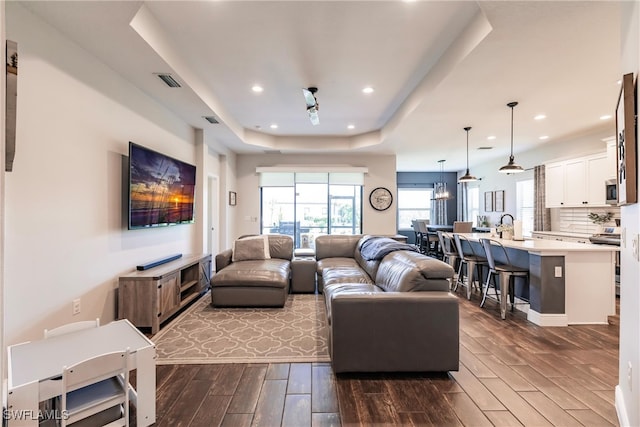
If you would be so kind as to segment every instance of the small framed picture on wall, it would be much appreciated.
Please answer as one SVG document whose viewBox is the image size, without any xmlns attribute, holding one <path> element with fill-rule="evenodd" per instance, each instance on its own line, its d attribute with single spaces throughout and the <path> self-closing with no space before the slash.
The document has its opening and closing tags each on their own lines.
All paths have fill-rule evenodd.
<svg viewBox="0 0 640 427">
<path fill-rule="evenodd" d="M 236 206 L 237 200 L 237 196 L 236 192 L 232 191 L 229 191 L 229 205 L 232 206 Z"/>
<path fill-rule="evenodd" d="M 490 212 L 494 211 L 494 196 L 493 192 L 485 192 L 484 194 L 485 198 L 484 205 L 484 211 L 486 212 Z"/>
<path fill-rule="evenodd" d="M 497 212 L 503 212 L 504 210 L 504 190 L 498 190 L 500 191 L 495 191 L 494 204 L 494 211 Z"/>
</svg>

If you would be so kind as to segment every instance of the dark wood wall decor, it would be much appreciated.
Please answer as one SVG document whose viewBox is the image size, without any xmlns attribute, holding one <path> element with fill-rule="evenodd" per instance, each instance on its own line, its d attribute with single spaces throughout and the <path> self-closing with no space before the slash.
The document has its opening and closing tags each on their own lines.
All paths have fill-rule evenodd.
<svg viewBox="0 0 640 427">
<path fill-rule="evenodd" d="M 637 184 L 636 135 L 636 125 L 635 121 L 636 113 L 634 80 L 633 73 L 623 75 L 622 86 L 616 109 L 616 141 L 617 165 L 618 205 L 623 205 L 632 204 L 637 202 Z"/>
</svg>

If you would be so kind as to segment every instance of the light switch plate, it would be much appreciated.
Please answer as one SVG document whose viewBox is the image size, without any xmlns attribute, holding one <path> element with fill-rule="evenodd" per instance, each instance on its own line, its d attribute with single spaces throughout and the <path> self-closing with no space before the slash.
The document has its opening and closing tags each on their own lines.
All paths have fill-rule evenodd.
<svg viewBox="0 0 640 427">
<path fill-rule="evenodd" d="M 633 257 L 637 262 L 639 259 L 639 252 L 640 254 L 639 241 L 640 237 L 638 234 L 634 234 L 632 240 L 632 253 Z"/>
<path fill-rule="evenodd" d="M 554 276 L 557 278 L 561 278 L 562 276 L 562 266 L 555 266 L 554 272 Z"/>
</svg>

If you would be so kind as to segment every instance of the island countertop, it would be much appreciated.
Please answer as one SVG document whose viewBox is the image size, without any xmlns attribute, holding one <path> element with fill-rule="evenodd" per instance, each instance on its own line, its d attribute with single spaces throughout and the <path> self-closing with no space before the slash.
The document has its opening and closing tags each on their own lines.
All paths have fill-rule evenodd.
<svg viewBox="0 0 640 427">
<path fill-rule="evenodd" d="M 487 233 L 466 233 L 460 235 L 476 246 L 481 238 L 489 238 L 501 243 L 509 254 L 511 264 L 529 269 L 529 308 L 526 318 L 539 326 L 564 326 L 572 324 L 608 324 L 608 316 L 616 315 L 615 278 L 615 257 L 620 248 L 616 246 L 538 239 L 529 239 L 518 241 L 490 237 Z M 503 293 L 500 303 L 503 319 L 507 308 L 507 285 L 500 288 Z M 494 255 L 499 255 L 500 251 L 496 250 Z"/>
<path fill-rule="evenodd" d="M 562 254 L 570 252 L 618 252 L 620 247 L 609 245 L 600 245 L 588 243 L 581 243 L 551 240 L 533 239 L 527 238 L 523 241 L 519 241 L 507 239 L 502 239 L 498 237 L 491 237 L 486 233 L 465 233 L 460 235 L 465 237 L 470 241 L 478 242 L 482 238 L 488 238 L 501 243 L 504 247 L 522 250 L 541 255 L 541 256 L 550 255 Z"/>
</svg>

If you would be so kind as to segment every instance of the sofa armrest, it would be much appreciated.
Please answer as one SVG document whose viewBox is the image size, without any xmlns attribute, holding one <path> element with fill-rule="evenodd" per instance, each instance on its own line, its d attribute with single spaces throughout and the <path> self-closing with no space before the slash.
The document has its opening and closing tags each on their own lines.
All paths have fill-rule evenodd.
<svg viewBox="0 0 640 427">
<path fill-rule="evenodd" d="M 228 249 L 216 255 L 215 260 L 216 272 L 218 272 L 230 264 L 231 264 L 232 260 L 232 249 Z"/>
<path fill-rule="evenodd" d="M 459 309 L 457 297 L 447 292 L 398 292 L 337 294 L 331 300 L 330 350 L 334 372 L 408 372 L 412 371 L 433 372 L 455 371 L 459 369 Z"/>
</svg>

